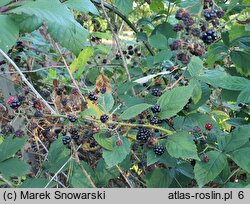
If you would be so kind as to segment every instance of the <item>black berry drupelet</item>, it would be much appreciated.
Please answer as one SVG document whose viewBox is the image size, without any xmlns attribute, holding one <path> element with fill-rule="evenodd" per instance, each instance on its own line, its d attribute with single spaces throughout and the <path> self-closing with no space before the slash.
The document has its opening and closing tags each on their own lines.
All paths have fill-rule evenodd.
<svg viewBox="0 0 250 204">
<path fill-rule="evenodd" d="M 62 141 L 64 145 L 66 145 L 70 143 L 71 141 L 71 137 L 70 136 L 66 136 L 62 138 Z"/>
<path fill-rule="evenodd" d="M 150 124 L 155 125 L 155 124 L 159 124 L 161 121 L 155 116 L 153 116 L 150 120 Z"/>
<path fill-rule="evenodd" d="M 15 99 L 11 102 L 10 107 L 15 110 L 16 110 L 21 106 L 21 102 L 17 99 Z"/>
<path fill-rule="evenodd" d="M 136 138 L 137 140 L 142 142 L 146 142 L 151 135 L 151 133 L 148 129 L 144 128 L 140 128 L 138 132 L 137 133 Z"/>
<path fill-rule="evenodd" d="M 153 88 L 151 93 L 152 93 L 153 96 L 157 96 L 158 97 L 162 95 L 162 91 L 157 88 Z"/>
<path fill-rule="evenodd" d="M 69 121 L 73 123 L 77 121 L 77 118 L 75 116 L 71 115 L 68 116 Z"/>
<path fill-rule="evenodd" d="M 214 41 L 218 39 L 218 37 L 217 32 L 211 29 L 203 33 L 201 38 L 205 44 L 210 44 L 214 42 Z"/>
<path fill-rule="evenodd" d="M 204 16 L 207 22 L 208 21 L 212 20 L 217 17 L 216 11 L 212 9 L 206 9 L 204 12 Z"/>
<path fill-rule="evenodd" d="M 184 27 L 183 24 L 176 24 L 173 26 L 173 30 L 176 32 L 183 30 Z"/>
<path fill-rule="evenodd" d="M 106 87 L 102 87 L 100 91 L 102 94 L 105 94 L 107 90 Z"/>
<path fill-rule="evenodd" d="M 157 155 L 161 156 L 165 151 L 165 149 L 163 145 L 158 145 L 154 147 L 154 153 Z"/>
<path fill-rule="evenodd" d="M 161 111 L 160 105 L 159 104 L 155 104 L 152 108 L 151 106 L 151 109 L 153 113 L 157 113 Z"/>
<path fill-rule="evenodd" d="M 93 92 L 90 92 L 88 95 L 89 100 L 93 101 L 97 101 L 97 97 L 95 96 Z"/>
<path fill-rule="evenodd" d="M 109 118 L 110 117 L 106 114 L 102 114 L 104 115 L 101 115 L 100 119 L 102 123 L 106 123 Z"/>
<path fill-rule="evenodd" d="M 36 110 L 34 114 L 34 117 L 39 118 L 43 116 L 42 112 L 38 110 Z"/>
<path fill-rule="evenodd" d="M 223 10 L 220 10 L 216 11 L 216 14 L 218 18 L 222 18 L 224 15 L 224 11 Z"/>
</svg>

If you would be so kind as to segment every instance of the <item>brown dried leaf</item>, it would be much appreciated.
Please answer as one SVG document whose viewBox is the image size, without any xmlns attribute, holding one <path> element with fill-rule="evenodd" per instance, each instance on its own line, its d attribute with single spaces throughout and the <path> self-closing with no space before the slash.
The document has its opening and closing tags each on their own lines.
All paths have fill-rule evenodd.
<svg viewBox="0 0 250 204">
<path fill-rule="evenodd" d="M 109 78 L 103 74 L 100 74 L 96 79 L 96 91 L 97 93 L 100 92 L 100 91 L 102 87 L 106 87 L 106 88 L 108 92 L 112 92 L 112 90 L 109 80 Z"/>
</svg>

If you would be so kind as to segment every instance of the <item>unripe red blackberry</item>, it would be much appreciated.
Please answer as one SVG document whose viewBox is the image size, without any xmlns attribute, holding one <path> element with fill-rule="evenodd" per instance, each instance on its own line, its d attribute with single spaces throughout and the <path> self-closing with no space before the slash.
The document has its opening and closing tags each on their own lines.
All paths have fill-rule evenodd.
<svg viewBox="0 0 250 204">
<path fill-rule="evenodd" d="M 209 157 L 206 155 L 204 155 L 203 160 L 205 163 L 209 162 Z"/>
<path fill-rule="evenodd" d="M 208 122 L 207 124 L 206 122 L 205 128 L 209 131 L 210 131 L 214 128 L 213 127 L 212 123 Z"/>
</svg>

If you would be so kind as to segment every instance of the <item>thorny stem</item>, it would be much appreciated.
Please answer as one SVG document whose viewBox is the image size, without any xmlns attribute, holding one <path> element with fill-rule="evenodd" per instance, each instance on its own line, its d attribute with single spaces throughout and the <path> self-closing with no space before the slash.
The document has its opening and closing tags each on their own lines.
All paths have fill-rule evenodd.
<svg viewBox="0 0 250 204">
<path fill-rule="evenodd" d="M 120 126 L 135 127 L 135 128 L 138 127 L 143 127 L 151 129 L 156 129 L 169 135 L 173 134 L 174 132 L 169 130 L 156 125 L 146 124 L 136 124 L 135 122 L 135 124 L 123 122 L 117 121 L 107 121 L 107 124 L 115 124 Z M 44 117 L 54 117 L 69 118 L 65 115 L 57 115 L 59 114 L 52 115 L 44 114 Z M 86 117 L 81 119 L 86 120 L 98 123 L 102 124 L 101 123 L 101 121 L 96 119 L 94 119 L 90 117 Z M 32 114 L 31 116 L 33 116 Z"/>
<path fill-rule="evenodd" d="M 118 37 L 115 31 L 114 30 L 113 26 L 109 20 L 109 18 L 106 11 L 105 10 L 104 4 L 103 0 L 101 0 L 101 5 L 105 18 L 106 19 L 112 33 L 117 46 L 117 47 L 122 59 L 122 64 L 124 68 L 129 82 L 131 82 L 131 78 L 128 67 L 127 66 L 126 60 L 125 58 L 120 44 L 119 41 Z M 133 95 L 136 95 L 134 88 L 133 87 L 131 88 Z"/>
</svg>

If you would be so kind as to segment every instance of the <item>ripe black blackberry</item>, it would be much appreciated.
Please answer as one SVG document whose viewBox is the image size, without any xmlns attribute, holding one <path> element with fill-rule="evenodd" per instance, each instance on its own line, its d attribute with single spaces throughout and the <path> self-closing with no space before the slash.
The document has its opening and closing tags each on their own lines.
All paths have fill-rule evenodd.
<svg viewBox="0 0 250 204">
<path fill-rule="evenodd" d="M 177 49 L 181 48 L 181 41 L 179 40 L 174 41 L 172 44 L 169 45 L 171 50 L 173 51 L 174 50 L 179 50 Z"/>
<path fill-rule="evenodd" d="M 134 51 L 133 50 L 129 50 L 128 53 L 128 54 L 132 56 L 134 53 Z"/>
<path fill-rule="evenodd" d="M 100 116 L 100 119 L 102 123 L 106 123 L 109 118 L 110 117 L 106 114 L 104 114 Z"/>
<path fill-rule="evenodd" d="M 17 56 L 14 58 L 14 62 L 19 63 L 21 61 L 21 57 L 19 56 Z"/>
<path fill-rule="evenodd" d="M 184 25 L 188 27 L 192 27 L 190 26 L 194 25 L 195 22 L 193 18 L 189 17 L 190 18 L 185 18 L 183 21 Z"/>
<path fill-rule="evenodd" d="M 78 129 L 77 129 L 73 127 L 69 130 L 70 134 L 75 135 L 73 134 L 78 134 Z"/>
<path fill-rule="evenodd" d="M 200 145 L 202 146 L 206 144 L 207 144 L 206 140 L 202 139 L 200 141 Z"/>
<path fill-rule="evenodd" d="M 43 90 L 42 89 L 41 94 L 46 98 L 50 97 L 50 92 L 47 90 Z"/>
<path fill-rule="evenodd" d="M 136 139 L 139 141 L 143 142 L 147 142 L 148 138 L 152 135 L 150 131 L 148 129 L 144 128 L 140 128 L 138 132 L 137 131 Z"/>
<path fill-rule="evenodd" d="M 94 101 L 98 100 L 97 99 L 97 98 L 94 94 L 93 92 L 90 92 L 88 95 L 89 100 Z"/>
<path fill-rule="evenodd" d="M 218 37 L 217 32 L 211 29 L 209 30 L 208 31 L 203 33 L 201 38 L 205 44 L 210 44 L 214 42 L 214 41 L 218 39 Z"/>
<path fill-rule="evenodd" d="M 183 15 L 185 11 L 182 7 L 181 9 L 177 10 L 175 16 L 176 19 L 181 20 L 182 20 L 183 16 Z"/>
<path fill-rule="evenodd" d="M 162 95 L 162 91 L 157 88 L 153 88 L 151 93 L 153 96 L 157 96 L 158 97 Z"/>
<path fill-rule="evenodd" d="M 132 50 L 133 48 L 133 46 L 131 44 L 129 47 L 128 45 L 128 50 Z"/>
<path fill-rule="evenodd" d="M 21 102 L 17 99 L 15 99 L 11 102 L 10 107 L 15 110 L 16 110 L 21 106 Z"/>
<path fill-rule="evenodd" d="M 183 30 L 184 27 L 183 24 L 176 24 L 173 26 L 173 30 L 176 32 Z"/>
<path fill-rule="evenodd" d="M 216 11 L 216 14 L 218 18 L 222 18 L 224 15 L 224 11 L 223 10 L 220 10 Z"/>
<path fill-rule="evenodd" d="M 102 87 L 100 91 L 102 94 L 105 94 L 107 90 L 106 87 Z"/>
<path fill-rule="evenodd" d="M 62 138 L 62 141 L 64 145 L 66 145 L 70 143 L 71 141 L 71 137 L 70 136 L 66 136 Z"/>
<path fill-rule="evenodd" d="M 161 156 L 163 153 L 164 155 L 165 149 L 163 145 L 158 145 L 154 147 L 154 153 L 159 156 Z"/>
<path fill-rule="evenodd" d="M 34 117 L 39 118 L 43 116 L 42 112 L 38 110 L 36 110 L 34 114 Z"/>
<path fill-rule="evenodd" d="M 151 106 L 151 109 L 153 113 L 157 113 L 161 111 L 160 105 L 159 104 L 155 104 L 152 108 Z"/>
<path fill-rule="evenodd" d="M 208 9 L 204 10 L 204 16 L 207 22 L 208 21 L 212 20 L 217 17 L 216 11 L 213 9 Z"/>
<path fill-rule="evenodd" d="M 77 118 L 75 116 L 71 115 L 68 116 L 69 121 L 73 123 L 77 121 Z"/>
<path fill-rule="evenodd" d="M 107 59 L 103 59 L 102 63 L 105 64 L 107 64 Z"/>
<path fill-rule="evenodd" d="M 60 88 L 59 87 L 56 91 L 56 94 L 59 96 L 61 96 L 63 92 L 64 91 Z"/>
<path fill-rule="evenodd" d="M 20 129 L 19 128 L 16 132 L 15 130 L 15 137 L 16 137 L 20 138 L 24 136 L 24 131 Z"/>
<path fill-rule="evenodd" d="M 63 98 L 61 101 L 61 104 L 64 106 L 66 106 L 68 101 L 67 98 Z"/>
<path fill-rule="evenodd" d="M 160 122 L 160 120 L 155 116 L 153 116 L 150 120 L 150 124 L 155 125 L 155 124 L 159 124 Z"/>
<path fill-rule="evenodd" d="M 191 30 L 191 34 L 196 37 L 199 37 L 200 35 L 200 30 L 197 28 L 195 28 Z"/>
<path fill-rule="evenodd" d="M 79 134 L 77 133 L 72 135 L 72 139 L 77 140 L 79 139 Z"/>
</svg>

